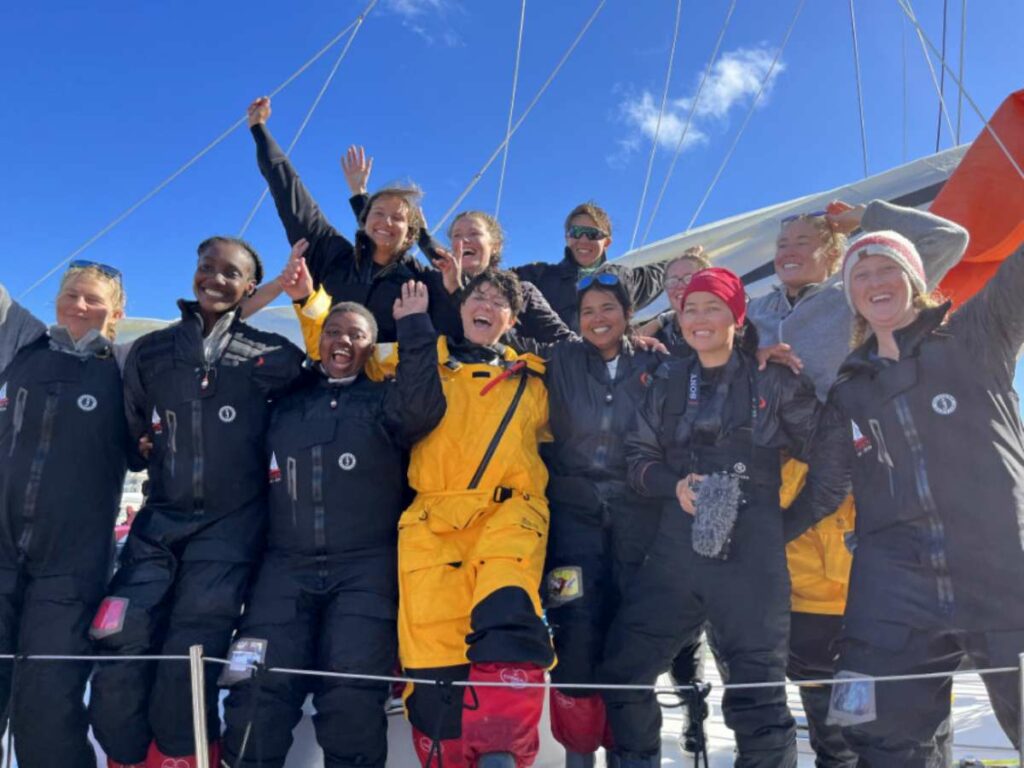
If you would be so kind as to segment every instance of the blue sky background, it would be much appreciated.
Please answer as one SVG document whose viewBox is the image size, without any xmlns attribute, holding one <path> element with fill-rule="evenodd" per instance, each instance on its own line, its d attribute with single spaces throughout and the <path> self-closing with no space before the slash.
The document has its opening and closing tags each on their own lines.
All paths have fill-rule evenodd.
<svg viewBox="0 0 1024 768">
<path fill-rule="evenodd" d="M 271 90 L 356 17 L 365 0 L 306 0 L 301 3 L 239 2 L 52 2 L 6 3 L 0 12 L 0 89 L 4 182 L 0 188 L 0 279 L 17 295 L 229 126 L 253 97 Z M 347 233 L 354 229 L 338 159 L 349 143 L 365 143 L 376 158 L 372 185 L 412 178 L 424 188 L 427 220 L 434 221 L 445 211 L 504 136 L 520 10 L 519 0 L 381 0 L 363 27 L 292 158 L 334 224 Z M 611 0 L 512 142 L 501 210 L 508 263 L 561 258 L 563 215 L 576 203 L 592 197 L 609 210 L 615 224 L 614 256 L 628 250 L 662 88 L 675 15 L 675 0 Z M 700 218 L 701 223 L 852 181 L 863 175 L 847 2 L 808 0 L 771 87 Z M 263 187 L 244 126 L 83 255 L 124 269 L 132 316 L 172 317 L 174 299 L 188 293 L 196 243 L 214 233 L 236 234 Z M 715 72 L 649 240 L 683 230 L 746 114 L 759 80 L 782 39 L 797 2 L 740 0 L 721 49 L 724 63 Z M 935 151 L 937 102 L 920 47 L 895 0 L 856 0 L 871 173 Z M 1024 4 L 1017 0 L 985 0 L 968 4 L 965 83 L 986 114 L 1024 83 Z M 596 0 L 529 0 L 515 115 L 525 107 L 597 4 Z M 663 143 L 673 144 L 728 7 L 727 0 L 685 0 Z M 335 60 L 339 45 L 275 98 L 271 129 L 287 145 Z M 247 234 L 274 274 L 287 255 L 287 244 L 271 204 L 264 205 Z M 462 206 L 494 210 L 499 173 L 496 163 Z M 916 9 L 929 36 L 940 41 L 942 2 L 917 0 Z M 28 307 L 47 320 L 51 317 L 55 277 L 23 299 Z M 958 58 L 961 2 L 950 1 L 948 57 Z M 661 184 L 672 150 L 662 147 L 657 155 L 647 209 Z M 962 140 L 973 139 L 981 123 L 964 103 Z M 946 92 L 955 123 L 956 88 L 947 77 Z M 954 143 L 944 124 L 941 147 Z M 907 110 L 903 109 L 905 51 Z"/>
</svg>

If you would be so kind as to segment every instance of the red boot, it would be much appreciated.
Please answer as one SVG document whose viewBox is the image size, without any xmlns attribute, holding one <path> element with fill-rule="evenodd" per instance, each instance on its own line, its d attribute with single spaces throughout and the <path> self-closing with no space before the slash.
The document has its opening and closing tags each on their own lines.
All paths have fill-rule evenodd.
<svg viewBox="0 0 1024 768">
<path fill-rule="evenodd" d="M 504 686 L 468 686 L 463 698 L 462 737 L 467 766 L 475 766 L 481 755 L 492 753 L 511 753 L 515 760 L 517 768 L 525 768 L 533 764 L 539 748 L 538 725 L 543 707 L 544 687 L 525 687 L 525 683 L 544 685 L 544 670 L 537 665 L 509 663 L 475 663 L 471 666 L 469 682 L 506 683 Z"/>
<path fill-rule="evenodd" d="M 463 752 L 462 738 L 441 740 L 436 742 L 432 738 L 413 726 L 412 731 L 413 742 L 416 753 L 423 768 L 465 768 L 466 764 Z"/>
<path fill-rule="evenodd" d="M 584 754 L 594 753 L 602 744 L 606 728 L 606 719 L 603 699 L 598 695 L 575 697 L 569 696 L 553 688 L 550 697 L 550 708 L 551 728 L 554 738 L 569 751 Z"/>
<path fill-rule="evenodd" d="M 197 761 L 195 755 L 179 756 L 170 756 L 161 752 L 154 740 L 150 745 L 145 764 L 145 768 L 197 768 Z M 210 768 L 220 768 L 220 744 L 219 740 L 208 743 L 208 751 Z"/>
</svg>

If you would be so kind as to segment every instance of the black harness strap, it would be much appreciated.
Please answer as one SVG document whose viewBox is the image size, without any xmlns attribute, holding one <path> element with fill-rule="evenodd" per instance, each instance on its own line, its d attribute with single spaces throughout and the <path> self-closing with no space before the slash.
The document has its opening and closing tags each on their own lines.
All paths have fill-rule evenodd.
<svg viewBox="0 0 1024 768">
<path fill-rule="evenodd" d="M 526 388 L 528 378 L 525 369 L 521 374 L 518 387 L 504 415 L 485 452 L 482 459 L 473 476 L 468 486 L 469 491 L 477 488 L 490 462 L 518 407 Z"/>
</svg>

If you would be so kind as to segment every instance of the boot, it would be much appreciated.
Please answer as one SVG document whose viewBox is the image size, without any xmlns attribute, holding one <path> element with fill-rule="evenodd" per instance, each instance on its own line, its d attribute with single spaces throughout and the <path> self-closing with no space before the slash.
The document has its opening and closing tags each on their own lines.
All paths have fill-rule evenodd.
<svg viewBox="0 0 1024 768">
<path fill-rule="evenodd" d="M 508 752 L 489 752 L 481 755 L 477 763 L 477 768 L 516 768 L 515 760 L 512 754 Z"/>
<path fill-rule="evenodd" d="M 120 763 L 107 756 L 107 768 L 145 768 L 145 762 L 143 762 L 132 764 Z"/>
<path fill-rule="evenodd" d="M 566 750 L 565 768 L 594 768 L 595 762 L 595 753 L 582 753 Z"/>
<path fill-rule="evenodd" d="M 613 755 L 616 761 L 614 764 L 615 768 L 660 768 L 661 762 L 660 749 L 652 755 L 642 755 L 635 753 L 609 753 L 609 766 L 613 765 L 610 761 Z"/>
<path fill-rule="evenodd" d="M 679 741 L 679 745 L 683 752 L 691 755 L 696 754 L 702 742 L 706 745 L 706 733 L 701 741 L 703 722 L 709 717 L 709 709 L 706 699 L 702 699 L 700 703 L 699 719 L 693 716 L 692 708 L 688 705 L 683 705 L 684 714 L 683 725 Z"/>
</svg>

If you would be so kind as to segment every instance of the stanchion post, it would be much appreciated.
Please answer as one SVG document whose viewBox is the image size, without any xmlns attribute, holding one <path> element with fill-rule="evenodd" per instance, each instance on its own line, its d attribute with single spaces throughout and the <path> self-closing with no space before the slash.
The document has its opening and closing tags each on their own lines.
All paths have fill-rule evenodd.
<svg viewBox="0 0 1024 768">
<path fill-rule="evenodd" d="M 1019 721 L 1018 742 L 1019 740 L 1018 748 L 1020 765 L 1024 768 L 1024 652 L 1019 655 L 1019 677 L 1018 682 L 1020 694 L 1020 700 L 1019 704 L 1020 708 L 1018 715 Z"/>
<path fill-rule="evenodd" d="M 209 755 L 206 722 L 205 681 L 203 659 L 203 645 L 192 645 L 189 650 L 194 736 L 196 764 L 198 768 L 209 768 Z"/>
</svg>

